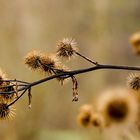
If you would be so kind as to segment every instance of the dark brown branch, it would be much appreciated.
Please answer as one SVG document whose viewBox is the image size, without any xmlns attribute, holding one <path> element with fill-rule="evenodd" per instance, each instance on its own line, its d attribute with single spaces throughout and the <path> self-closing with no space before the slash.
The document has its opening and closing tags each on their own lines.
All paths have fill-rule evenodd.
<svg viewBox="0 0 140 140">
<path fill-rule="evenodd" d="M 92 71 L 103 69 L 107 69 L 120 70 L 127 70 L 140 71 L 140 67 L 127 66 L 123 66 L 109 65 L 98 64 L 98 65 L 88 68 L 76 70 L 65 72 L 61 73 L 51 76 L 44 78 L 40 80 L 36 81 L 32 83 L 26 84 L 28 85 L 21 88 L 17 90 L 20 91 L 21 91 L 30 87 L 32 87 L 42 83 L 53 79 L 58 77 L 68 75 L 70 77 L 74 75 L 85 73 Z M 0 94 L 4 94 L 8 92 L 0 92 Z M 9 94 L 14 92 L 15 91 L 11 91 L 7 93 L 9 93 Z"/>
<path fill-rule="evenodd" d="M 20 96 L 19 96 L 12 102 L 6 107 L 8 107 L 12 105 L 22 97 L 27 90 L 28 89 L 25 89 Z"/>
<path fill-rule="evenodd" d="M 30 83 L 29 83 L 26 85 L 22 87 L 17 90 L 18 92 L 23 91 L 24 91 L 17 99 L 10 104 L 11 105 L 16 102 L 16 101 L 20 99 L 20 98 L 26 91 L 28 89 L 32 87 L 40 84 L 47 81 L 57 78 L 61 76 L 63 76 L 72 77 L 72 76 L 80 74 L 85 73 L 92 71 L 103 69 L 107 69 L 120 70 L 127 70 L 140 71 L 140 67 L 126 66 L 122 66 L 110 65 L 98 64 L 98 65 L 88 68 L 76 70 L 70 71 L 65 72 L 53 75 L 54 76 L 47 77 L 37 81 Z M 11 94 L 16 92 L 14 91 L 11 91 L 7 92 L 0 92 L 0 94 Z M 27 83 L 26 81 L 25 83 Z"/>
</svg>

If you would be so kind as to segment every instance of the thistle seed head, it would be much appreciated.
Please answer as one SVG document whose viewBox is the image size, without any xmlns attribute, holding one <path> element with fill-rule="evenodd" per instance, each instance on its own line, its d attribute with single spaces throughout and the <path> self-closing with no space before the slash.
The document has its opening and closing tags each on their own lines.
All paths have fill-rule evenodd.
<svg viewBox="0 0 140 140">
<path fill-rule="evenodd" d="M 77 41 L 76 43 L 75 39 L 69 38 L 71 39 L 67 38 L 62 39 L 64 40 L 58 42 L 57 49 L 57 56 L 63 58 L 67 58 L 69 59 L 76 54 L 74 53 L 77 52 Z"/>
<path fill-rule="evenodd" d="M 40 62 L 41 60 L 42 54 L 38 51 L 32 51 L 30 52 L 26 55 L 24 61 L 25 59 L 25 64 L 30 68 L 33 70 L 37 70 L 41 68 Z"/>
<path fill-rule="evenodd" d="M 14 115 L 15 116 L 14 110 L 15 109 L 10 106 L 10 108 L 7 103 L 1 102 L 0 103 L 0 119 L 3 120 L 9 119 L 7 120 L 12 119 L 13 119 Z"/>
<path fill-rule="evenodd" d="M 127 83 L 128 87 L 131 89 L 135 90 L 139 90 L 140 88 L 140 74 L 136 73 L 132 73 L 128 76 L 127 80 L 128 78 Z"/>
<path fill-rule="evenodd" d="M 40 62 L 42 71 L 49 74 L 50 75 L 54 74 L 55 69 L 58 67 L 59 63 L 58 59 L 53 55 L 43 54 L 41 57 Z"/>
<path fill-rule="evenodd" d="M 57 66 L 58 60 L 52 55 L 44 54 L 37 51 L 33 51 L 29 53 L 25 56 L 25 64 L 29 66 L 28 67 L 32 69 L 33 70 L 38 70 L 42 72 L 48 73 L 49 75 L 53 74 L 53 68 L 54 70 Z"/>
</svg>

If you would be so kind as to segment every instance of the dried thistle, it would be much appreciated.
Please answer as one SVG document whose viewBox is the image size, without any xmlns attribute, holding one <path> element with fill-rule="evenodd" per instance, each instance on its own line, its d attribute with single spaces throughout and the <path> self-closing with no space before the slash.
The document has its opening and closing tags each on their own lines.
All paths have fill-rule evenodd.
<svg viewBox="0 0 140 140">
<path fill-rule="evenodd" d="M 41 60 L 42 54 L 38 51 L 32 51 L 30 52 L 25 56 L 24 61 L 25 59 L 25 64 L 30 68 L 33 70 L 37 70 L 41 68 L 40 62 Z"/>
<path fill-rule="evenodd" d="M 74 53 L 77 52 L 77 41 L 76 43 L 75 39 L 71 38 L 70 39 L 68 38 L 64 38 L 63 40 L 58 42 L 57 49 L 57 56 L 63 58 L 67 58 L 69 59 L 76 54 Z"/>
<path fill-rule="evenodd" d="M 42 71 L 46 72 L 50 75 L 54 74 L 55 73 L 55 69 L 58 67 L 59 63 L 58 59 L 56 59 L 56 57 L 54 55 L 42 54 L 40 61 L 40 63 Z"/>
<path fill-rule="evenodd" d="M 134 50 L 137 55 L 139 55 L 140 53 L 140 32 L 137 32 L 133 34 L 130 39 L 130 43 L 133 47 Z"/>
<path fill-rule="evenodd" d="M 54 73 L 53 68 L 54 70 L 57 66 L 58 60 L 52 55 L 44 54 L 37 51 L 33 51 L 29 53 L 25 56 L 25 64 L 29 66 L 27 67 L 29 67 L 34 70 L 38 70 L 42 71 L 46 73 L 46 72 L 50 75 Z"/>
<path fill-rule="evenodd" d="M 12 119 L 13 119 L 13 118 L 15 115 L 14 110 L 15 110 L 11 105 L 9 108 L 8 103 L 6 103 L 2 101 L 0 103 L 0 119 L 2 120 L 9 119 L 7 120 Z"/>
<path fill-rule="evenodd" d="M 135 90 L 139 90 L 140 88 L 140 74 L 136 73 L 132 73 L 128 76 L 127 80 L 128 78 L 127 83 L 128 87 L 131 89 Z"/>
</svg>

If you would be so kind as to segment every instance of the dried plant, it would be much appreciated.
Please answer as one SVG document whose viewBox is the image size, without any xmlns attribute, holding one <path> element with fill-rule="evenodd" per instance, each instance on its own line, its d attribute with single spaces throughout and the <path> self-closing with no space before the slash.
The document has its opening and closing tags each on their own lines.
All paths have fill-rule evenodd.
<svg viewBox="0 0 140 140">
<path fill-rule="evenodd" d="M 31 90 L 33 87 L 47 81 L 54 79 L 58 80 L 61 84 L 62 85 L 64 85 L 64 81 L 69 79 L 70 80 L 71 78 L 72 84 L 72 94 L 73 96 L 72 101 L 78 101 L 78 81 L 76 77 L 76 75 L 102 69 L 123 70 L 140 71 L 140 67 L 130 66 L 122 66 L 112 65 L 102 64 L 98 62 L 88 58 L 79 52 L 77 42 L 72 38 L 65 38 L 58 42 L 57 47 L 56 53 L 54 54 L 43 53 L 40 51 L 35 50 L 30 52 L 24 57 L 24 61 L 28 68 L 34 71 L 37 71 L 42 72 L 48 75 L 44 78 L 31 83 L 15 79 L 8 79 L 5 74 L 1 69 L 0 72 L 0 95 L 1 113 L 0 117 L 1 119 L 6 118 L 10 118 L 10 116 L 12 116 L 10 112 L 12 112 L 10 108 L 26 93 L 28 94 L 29 104 L 29 108 L 31 108 L 32 93 Z M 84 60 L 90 63 L 91 67 L 80 69 L 75 70 L 71 70 L 62 64 L 61 59 L 61 58 L 69 60 L 74 56 L 80 57 Z M 130 76 L 128 83 L 129 87 L 134 88 L 132 89 L 138 90 L 139 88 L 139 76 Z M 91 116 L 93 125 L 100 125 L 100 121 L 95 121 L 97 117 L 92 117 Z M 120 106 L 123 106 L 123 100 L 120 104 Z M 112 106 L 112 108 L 117 108 L 116 106 Z M 89 119 L 84 119 L 87 121 Z M 82 116 L 81 119 L 79 120 L 82 120 Z M 88 114 L 86 117 L 87 118 Z"/>
</svg>

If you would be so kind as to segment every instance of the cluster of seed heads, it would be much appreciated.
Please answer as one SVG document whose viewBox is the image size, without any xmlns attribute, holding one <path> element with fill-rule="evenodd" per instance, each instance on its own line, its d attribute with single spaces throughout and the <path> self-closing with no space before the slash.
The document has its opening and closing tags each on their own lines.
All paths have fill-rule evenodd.
<svg viewBox="0 0 140 140">
<path fill-rule="evenodd" d="M 75 40 L 71 38 L 70 39 L 66 38 L 61 41 L 58 42 L 56 54 L 53 54 L 43 53 L 39 51 L 32 51 L 28 53 L 25 57 L 25 63 L 31 70 L 36 71 L 42 72 L 49 75 L 49 76 L 58 74 L 65 73 L 69 72 L 69 69 L 60 62 L 60 58 L 64 58 L 70 60 L 70 58 L 74 56 L 77 50 L 77 44 Z M 11 80 L 7 78 L 5 73 L 1 70 L 0 71 L 0 115 L 0 119 L 10 119 L 14 116 L 15 112 L 14 114 L 13 104 L 28 90 L 29 105 L 29 108 L 31 108 L 31 101 L 32 97 L 30 83 L 25 82 L 23 81 Z M 63 85 L 64 81 L 71 78 L 73 85 L 73 100 L 71 101 L 78 101 L 78 83 L 76 77 L 73 75 L 69 75 L 65 74 L 65 75 L 57 77 L 56 79 Z M 23 90 L 23 92 L 21 93 L 19 92 Z"/>
<path fill-rule="evenodd" d="M 56 54 L 52 54 L 42 53 L 39 51 L 33 51 L 28 53 L 25 57 L 25 64 L 31 69 L 35 71 L 40 71 L 49 75 L 54 75 L 68 72 L 69 70 L 66 66 L 61 63 L 60 58 L 64 58 L 70 60 L 70 58 L 74 56 L 76 54 L 77 50 L 77 43 L 74 39 L 70 38 L 64 38 L 63 40 L 58 42 Z M 78 101 L 78 93 L 77 88 L 78 90 L 78 84 L 77 80 L 75 76 L 63 75 L 65 76 L 60 76 L 56 78 L 61 84 L 62 86 L 66 79 L 70 79 L 71 77 L 73 84 L 73 100 L 71 101 Z"/>
</svg>

